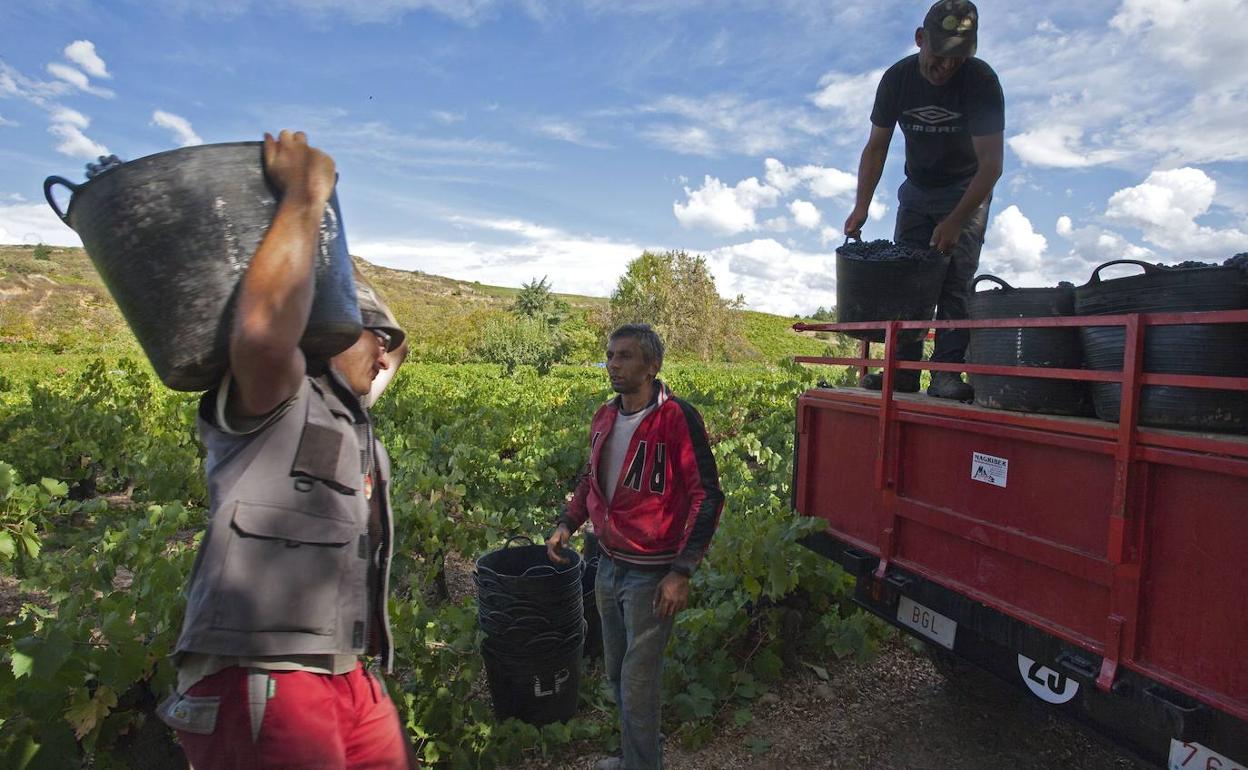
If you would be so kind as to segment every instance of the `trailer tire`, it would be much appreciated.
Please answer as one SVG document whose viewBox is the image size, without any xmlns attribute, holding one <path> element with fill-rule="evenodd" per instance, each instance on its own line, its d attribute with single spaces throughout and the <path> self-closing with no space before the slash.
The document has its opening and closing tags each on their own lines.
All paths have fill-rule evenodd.
<svg viewBox="0 0 1248 770">
<path fill-rule="evenodd" d="M 925 651 L 934 668 L 948 684 L 953 692 L 982 703 L 1001 704 L 1015 699 L 1019 696 L 1010 685 L 983 668 L 943 648 L 927 645 Z"/>
</svg>

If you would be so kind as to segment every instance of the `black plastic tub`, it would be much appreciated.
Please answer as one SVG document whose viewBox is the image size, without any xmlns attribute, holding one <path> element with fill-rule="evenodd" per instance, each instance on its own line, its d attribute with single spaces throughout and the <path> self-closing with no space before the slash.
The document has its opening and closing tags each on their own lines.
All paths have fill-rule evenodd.
<svg viewBox="0 0 1248 770">
<path fill-rule="evenodd" d="M 562 650 L 521 660 L 497 655 L 483 648 L 483 655 L 495 716 L 500 721 L 510 718 L 517 718 L 537 726 L 570 720 L 575 716 L 578 703 L 582 650 L 579 640 Z"/>
<path fill-rule="evenodd" d="M 45 196 L 56 214 L 79 235 L 88 254 L 160 379 L 172 389 L 198 392 L 218 385 L 228 365 L 228 341 L 237 286 L 274 217 L 279 198 L 264 175 L 261 142 L 244 142 L 188 147 L 152 155 L 115 166 L 79 185 L 56 175 L 45 179 Z M 327 358 L 353 345 L 362 330 L 352 273 L 352 267 L 335 192 L 325 211 L 316 263 L 316 293 L 301 346 L 310 358 Z M 59 185 L 73 194 L 64 213 L 52 193 Z"/>
<path fill-rule="evenodd" d="M 837 321 L 842 323 L 899 320 L 932 320 L 950 260 L 949 255 L 929 250 L 919 250 L 882 240 L 867 242 L 847 240 L 836 252 Z M 883 342 L 884 338 L 882 331 L 844 332 L 863 341 Z M 924 330 L 907 330 L 901 333 L 903 338 L 921 339 L 927 335 Z"/>
<path fill-rule="evenodd" d="M 514 538 L 504 547 L 481 556 L 476 562 L 475 569 L 477 584 L 480 591 L 499 591 L 513 595 L 546 594 L 580 585 L 582 562 L 580 555 L 570 549 L 564 549 L 563 553 L 569 560 L 567 565 L 554 564 L 548 559 L 545 545 L 532 544 L 520 546 L 510 546 L 518 538 Z"/>
<path fill-rule="evenodd" d="M 1237 310 L 1248 308 L 1248 277 L 1242 269 L 1230 266 L 1168 268 L 1133 260 L 1113 260 L 1097 267 L 1088 283 L 1076 289 L 1075 299 L 1077 315 L 1106 315 L 1140 313 Z M 1150 326 L 1145 332 L 1143 371 L 1151 373 L 1248 377 L 1248 324 L 1197 324 L 1178 326 Z M 1165 386 L 1142 387 L 1138 423 L 1145 426 L 1217 432 L 1248 433 L 1248 393 Z M 1126 330 L 1121 327 L 1084 327 L 1081 331 L 1085 364 L 1089 369 L 1110 371 L 1123 369 Z M 1097 417 L 1115 423 L 1120 416 L 1121 386 L 1115 383 L 1094 383 L 1091 389 Z M 1141 275 L 1101 280 L 1100 270 L 1115 264 L 1132 264 L 1144 269 Z"/>
<path fill-rule="evenodd" d="M 975 364 L 1074 369 L 1082 368 L 1082 346 L 1077 328 L 978 328 L 970 330 L 969 363 Z M 1023 412 L 1079 416 L 1092 415 L 1092 407 L 1089 392 L 1085 382 L 1028 377 L 972 374 L 970 380 L 975 392 L 975 403 L 983 407 Z M 1070 316 L 1074 314 L 1074 287 L 1069 283 L 1050 288 L 1017 288 L 992 275 L 980 275 L 974 279 L 968 305 L 971 320 L 1018 318 L 1040 318 Z M 984 281 L 995 283 L 998 288 L 981 292 L 974 291 Z"/>
</svg>

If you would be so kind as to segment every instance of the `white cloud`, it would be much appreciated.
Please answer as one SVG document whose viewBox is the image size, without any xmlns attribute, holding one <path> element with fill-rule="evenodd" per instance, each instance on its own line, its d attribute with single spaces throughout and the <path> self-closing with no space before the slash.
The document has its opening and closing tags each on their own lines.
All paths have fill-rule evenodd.
<svg viewBox="0 0 1248 770">
<path fill-rule="evenodd" d="M 821 77 L 818 83 L 819 90 L 810 96 L 813 103 L 822 109 L 840 112 L 861 123 L 869 116 L 879 82 L 884 72 L 883 68 L 863 73 L 852 73 L 830 72 Z"/>
<path fill-rule="evenodd" d="M 413 12 L 426 11 L 438 14 L 465 25 L 474 26 L 496 16 L 504 3 L 499 0 L 286 0 L 285 4 L 317 20 L 327 17 L 344 17 L 350 21 L 358 23 L 376 23 L 392 20 Z M 545 8 L 541 3 L 521 2 L 519 7 L 529 15 L 540 20 L 545 15 Z M 249 5 L 264 5 L 264 3 L 245 0 L 235 0 L 220 10 L 238 12 L 246 10 Z"/>
<path fill-rule="evenodd" d="M 1248 121 L 1248 69 L 1238 64 L 1243 57 L 1243 31 L 1248 25 L 1248 3 L 1239 0 L 1116 0 L 1108 5 L 1116 8 L 1110 24 L 1083 24 L 1081 29 L 1065 32 L 1050 24 L 1027 32 L 1024 19 L 1050 12 L 1038 6 L 1019 6 L 1015 35 L 989 57 L 1005 85 L 1008 127 L 1011 147 L 1029 165 L 1074 168 L 1110 164 L 1131 170 L 1248 160 L 1248 145 L 1242 141 L 1243 127 Z"/>
<path fill-rule="evenodd" d="M 756 209 L 775 206 L 780 197 L 780 190 L 758 182 L 756 177 L 751 177 L 731 187 L 708 175 L 702 187 L 696 190 L 684 187 L 687 198 L 686 203 L 675 202 L 672 207 L 676 218 L 684 227 L 699 227 L 723 234 L 733 234 L 757 229 Z"/>
<path fill-rule="evenodd" d="M 711 156 L 717 154 L 718 148 L 708 131 L 702 128 L 693 126 L 680 127 L 668 125 L 658 125 L 647 128 L 642 132 L 643 136 L 658 145 L 675 152 L 685 154 Z"/>
<path fill-rule="evenodd" d="M 1125 154 L 1121 151 L 1110 149 L 1091 150 L 1080 146 L 1083 133 L 1082 129 L 1068 125 L 1055 125 L 1040 128 L 1013 136 L 1008 139 L 1008 144 L 1025 164 L 1061 168 L 1079 168 L 1106 164 L 1121 159 Z"/>
<path fill-rule="evenodd" d="M 57 137 L 61 140 L 56 149 L 63 154 L 73 157 L 93 159 L 98 156 L 111 154 L 105 145 L 98 143 L 86 136 L 78 126 L 66 123 L 56 123 L 48 127 L 48 132 Z"/>
<path fill-rule="evenodd" d="M 11 244 L 30 244 L 43 243 L 55 246 L 82 246 L 81 242 L 76 233 L 57 218 L 50 208 L 44 202 L 34 204 L 0 205 L 0 243 Z"/>
<path fill-rule="evenodd" d="M 102 79 L 110 79 L 111 77 L 104 62 L 98 55 L 92 42 L 88 40 L 76 40 L 67 46 L 64 50 L 65 57 L 91 76 Z"/>
<path fill-rule="evenodd" d="M 70 66 L 57 62 L 46 64 L 47 71 L 54 76 L 84 91 L 90 88 L 89 78 L 82 72 Z"/>
<path fill-rule="evenodd" d="M 105 98 L 112 98 L 115 94 L 110 90 L 92 85 L 85 74 L 76 68 L 57 62 L 46 64 L 47 71 L 53 76 L 82 91 Z"/>
<path fill-rule="evenodd" d="M 90 120 L 78 111 L 69 108 L 58 106 L 53 109 L 49 117 L 53 123 L 62 123 L 82 129 L 88 128 L 90 124 Z"/>
<path fill-rule="evenodd" d="M 1110 197 L 1106 211 L 1106 218 L 1140 230 L 1145 240 L 1161 249 L 1168 251 L 1179 261 L 1202 258 L 1221 260 L 1238 251 L 1248 249 L 1248 231 L 1239 227 L 1216 229 L 1198 224 L 1196 220 L 1209 212 L 1212 207 L 1217 188 L 1216 182 L 1200 169 L 1185 167 L 1152 172 L 1143 183 L 1117 191 Z"/>
<path fill-rule="evenodd" d="M 561 237 L 562 233 L 557 229 L 514 218 L 495 218 L 454 215 L 446 219 L 462 228 L 476 228 L 516 235 L 531 240 L 549 240 Z"/>
<path fill-rule="evenodd" d="M 352 244 L 352 251 L 374 263 L 400 269 L 417 270 L 460 279 L 507 286 L 517 286 L 537 276 L 554 276 L 555 291 L 600 296 L 609 295 L 629 261 L 639 256 L 645 247 L 634 243 L 614 241 L 600 237 L 570 234 L 560 229 L 522 220 L 464 216 L 453 216 L 450 220 L 466 229 L 476 228 L 482 231 L 479 238 L 460 240 L 411 239 L 364 241 Z M 512 237 L 505 242 L 498 242 L 498 234 Z"/>
<path fill-rule="evenodd" d="M 1117 259 L 1131 259 L 1155 261 L 1157 257 L 1152 251 L 1131 242 L 1120 234 L 1094 225 L 1076 227 L 1070 217 L 1065 215 L 1058 218 L 1057 233 L 1071 244 L 1070 251 L 1063 257 L 1046 264 L 1046 273 L 1051 280 L 1066 280 L 1078 284 L 1084 283 L 1091 275 L 1096 266 L 1107 261 Z"/>
<path fill-rule="evenodd" d="M 151 125 L 162 127 L 170 130 L 181 147 L 192 146 L 202 144 L 203 140 L 193 129 L 189 120 L 181 116 L 158 109 L 152 113 Z"/>
<path fill-rule="evenodd" d="M 465 114 L 442 110 L 431 110 L 430 115 L 437 121 L 446 125 L 450 125 L 461 122 L 465 119 Z"/>
<path fill-rule="evenodd" d="M 769 237 L 712 250 L 705 254 L 722 296 L 743 295 L 750 308 L 783 315 L 809 312 L 819 305 L 835 306 L 835 262 L 833 254 L 801 251 L 793 249 Z"/>
<path fill-rule="evenodd" d="M 795 200 L 790 203 L 788 208 L 792 215 L 795 223 L 800 227 L 808 229 L 813 229 L 819 226 L 822 220 L 822 214 L 814 204 L 804 200 Z"/>
<path fill-rule="evenodd" d="M 844 239 L 844 234 L 840 229 L 830 226 L 825 226 L 820 231 L 820 241 L 822 245 L 827 246 L 832 244 L 841 245 L 838 243 Z"/>
<path fill-rule="evenodd" d="M 0 127 L 15 127 L 19 125 L 17 122 L 7 119 L 0 115 Z"/>
<path fill-rule="evenodd" d="M 1227 63 L 1239 59 L 1243 54 L 1244 30 L 1248 25 L 1248 5 L 1241 0 L 1184 0 L 1180 3 L 1169 0 L 1124 0 L 1110 23 L 1112 27 L 1138 41 L 1143 50 L 1167 63 L 1177 65 L 1189 72 L 1224 83 L 1228 79 L 1243 83 L 1243 67 L 1227 67 Z"/>
<path fill-rule="evenodd" d="M 798 138 L 823 135 L 825 126 L 812 118 L 807 110 L 768 100 L 748 100 L 730 93 L 701 98 L 668 95 L 637 110 L 644 115 L 670 116 L 642 129 L 643 137 L 664 148 L 684 154 L 714 156 L 729 152 L 747 155 L 757 155 L 778 152 L 796 144 Z"/>
<path fill-rule="evenodd" d="M 787 194 L 804 184 L 813 196 L 821 198 L 831 198 L 852 195 L 856 190 L 856 175 L 837 169 L 815 165 L 808 165 L 797 167 L 787 167 L 776 158 L 767 158 L 764 162 L 766 182 Z"/>
<path fill-rule="evenodd" d="M 538 133 L 554 139 L 596 149 L 605 149 L 610 145 L 587 138 L 582 127 L 562 121 L 547 121 L 538 124 L 535 128 Z"/>
<path fill-rule="evenodd" d="M 1045 282 L 1043 271 L 1048 240 L 1035 230 L 1030 221 L 1016 205 L 1011 205 L 994 217 L 986 234 L 985 247 L 981 253 L 980 272 L 990 272 L 1018 286 L 1038 285 Z"/>
</svg>

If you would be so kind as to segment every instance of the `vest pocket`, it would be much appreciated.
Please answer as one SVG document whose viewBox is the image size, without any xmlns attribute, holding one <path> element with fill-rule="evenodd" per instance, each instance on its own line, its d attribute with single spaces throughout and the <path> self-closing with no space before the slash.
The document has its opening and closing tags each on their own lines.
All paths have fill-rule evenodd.
<svg viewBox="0 0 1248 770">
<path fill-rule="evenodd" d="M 295 509 L 257 503 L 238 502 L 231 518 L 226 555 L 214 595 L 213 628 L 257 632 L 298 632 L 332 636 L 337 629 L 341 587 L 355 555 L 352 545 L 362 530 L 353 521 L 312 514 Z"/>
</svg>

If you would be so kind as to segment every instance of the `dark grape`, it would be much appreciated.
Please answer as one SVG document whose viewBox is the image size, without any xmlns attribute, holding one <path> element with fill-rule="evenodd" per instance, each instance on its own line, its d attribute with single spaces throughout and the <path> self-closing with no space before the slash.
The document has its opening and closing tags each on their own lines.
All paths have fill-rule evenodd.
<svg viewBox="0 0 1248 770">
<path fill-rule="evenodd" d="M 888 240 L 881 239 L 872 241 L 857 241 L 849 242 L 837 249 L 837 254 L 850 259 L 865 261 L 888 261 L 921 260 L 927 259 L 933 252 L 926 249 L 918 249 L 900 244 L 895 244 Z"/>
</svg>

